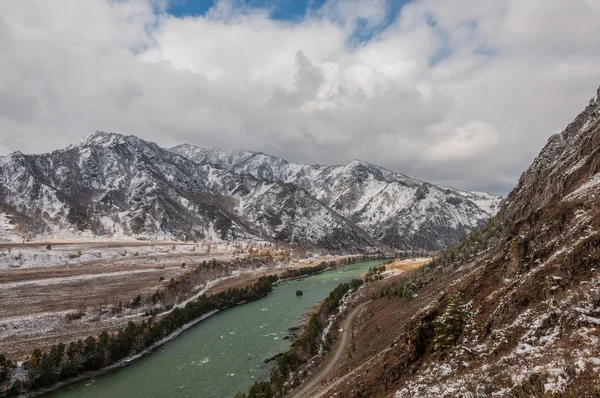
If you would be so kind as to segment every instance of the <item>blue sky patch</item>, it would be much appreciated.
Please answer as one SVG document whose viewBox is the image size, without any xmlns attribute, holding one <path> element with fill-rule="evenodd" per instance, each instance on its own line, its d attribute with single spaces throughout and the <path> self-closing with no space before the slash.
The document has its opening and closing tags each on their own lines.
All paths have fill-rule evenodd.
<svg viewBox="0 0 600 398">
<path fill-rule="evenodd" d="M 309 15 L 319 10 L 326 2 L 326 0 L 236 0 L 236 2 L 247 7 L 266 9 L 270 10 L 270 16 L 273 20 L 284 21 L 300 21 Z M 349 40 L 352 44 L 357 45 L 366 42 L 393 23 L 398 17 L 402 8 L 410 0 L 389 0 L 388 4 L 386 17 L 382 24 L 375 27 L 368 27 L 364 20 L 359 22 L 356 30 Z M 209 11 L 217 2 L 217 0 L 175 0 L 171 2 L 167 11 L 176 17 L 197 16 L 203 15 Z"/>
<path fill-rule="evenodd" d="M 250 7 L 267 9 L 271 10 L 270 17 L 275 20 L 286 20 L 291 21 L 301 19 L 311 10 L 318 10 L 325 2 L 325 0 L 246 0 L 240 3 Z M 203 15 L 218 1 L 214 0 L 177 0 L 170 4 L 168 11 L 176 17 L 193 16 Z"/>
</svg>

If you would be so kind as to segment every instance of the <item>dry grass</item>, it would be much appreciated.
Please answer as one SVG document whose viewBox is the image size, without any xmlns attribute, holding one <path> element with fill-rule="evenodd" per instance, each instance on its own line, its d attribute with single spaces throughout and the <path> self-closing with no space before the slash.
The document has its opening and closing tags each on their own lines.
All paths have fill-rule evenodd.
<svg viewBox="0 0 600 398">
<path fill-rule="evenodd" d="M 403 272 L 412 271 L 419 268 L 430 261 L 431 261 L 431 258 L 412 258 L 410 259 L 398 260 L 390 264 L 386 264 L 386 271 L 399 271 Z"/>
<path fill-rule="evenodd" d="M 225 280 L 208 290 L 209 294 L 235 287 L 251 284 L 263 275 L 282 272 L 286 269 L 309 266 L 309 261 L 292 261 L 283 268 L 262 268 L 244 267 L 243 263 L 213 270 L 199 272 L 195 266 L 214 257 L 221 261 L 234 260 L 233 247 L 222 245 L 221 250 L 207 253 L 205 248 L 188 244 L 160 244 L 153 242 L 94 242 L 68 243 L 52 242 L 52 255 L 66 256 L 70 253 L 83 253 L 87 258 L 63 265 L 39 262 L 31 268 L 7 269 L 0 271 L 0 353 L 4 353 L 9 359 L 20 360 L 29 355 L 34 348 L 44 349 L 59 342 L 68 342 L 124 326 L 129 321 L 138 322 L 143 317 L 144 309 L 126 309 L 127 305 L 139 294 L 144 300 L 157 290 L 166 288 L 171 279 L 189 281 L 187 288 L 202 287 L 206 281 L 222 277 L 237 268 L 246 269 L 243 274 Z M 41 255 L 47 254 L 46 243 L 1 244 L 0 249 L 14 252 L 25 248 Z M 105 259 L 104 249 L 128 254 Z M 198 291 L 178 291 L 178 302 Z M 334 260 L 334 257 L 312 258 L 313 263 Z"/>
</svg>

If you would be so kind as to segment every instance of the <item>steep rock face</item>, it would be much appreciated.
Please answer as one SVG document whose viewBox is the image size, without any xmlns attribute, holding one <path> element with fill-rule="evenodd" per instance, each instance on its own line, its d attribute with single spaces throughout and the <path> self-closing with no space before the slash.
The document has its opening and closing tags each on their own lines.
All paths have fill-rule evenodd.
<svg viewBox="0 0 600 398">
<path fill-rule="evenodd" d="M 571 122 L 564 131 L 551 137 L 546 146 L 536 158 L 531 166 L 523 173 L 517 186 L 510 194 L 507 200 L 508 206 L 504 206 L 502 217 L 509 221 L 513 221 L 526 216 L 532 212 L 553 202 L 559 202 L 583 185 L 595 186 L 597 182 L 597 175 L 600 170 L 600 159 L 598 155 L 600 151 L 599 122 L 598 113 L 600 92 L 599 88 L 598 96 L 592 99 L 586 109 Z"/>
<path fill-rule="evenodd" d="M 289 163 L 282 159 L 260 153 L 245 151 L 232 151 L 208 149 L 186 144 L 169 149 L 173 152 L 202 164 L 215 164 L 239 174 L 250 174 L 257 178 L 296 184 L 343 217 L 348 219 L 363 229 L 371 236 L 383 244 L 406 249 L 423 249 L 437 250 L 457 242 L 469 232 L 485 223 L 497 210 L 501 198 L 484 193 L 460 191 L 423 182 L 368 163 L 356 160 L 344 166 L 324 166 Z"/>
<path fill-rule="evenodd" d="M 600 100 L 600 89 L 588 106 L 562 133 L 552 136 L 545 147 L 524 174 L 492 222 L 440 256 L 413 277 L 413 281 L 428 284 L 428 290 L 442 292 L 420 305 L 426 308 L 416 314 L 390 346 L 374 359 L 367 372 L 351 375 L 329 392 L 344 396 L 386 396 L 395 391 L 396 397 L 504 396 L 519 397 L 559 396 L 564 397 L 598 396 L 600 391 Z M 461 303 L 458 307 L 449 305 L 451 301 Z M 451 344 L 440 345 L 441 340 Z"/>
<path fill-rule="evenodd" d="M 364 232 L 343 218 L 337 217 L 324 205 L 302 190 L 292 189 L 284 183 L 259 180 L 249 175 L 239 175 L 209 164 L 198 164 L 136 137 L 96 132 L 78 144 L 65 149 L 42 155 L 24 155 L 17 152 L 0 160 L 0 211 L 24 232 L 55 233 L 62 229 L 73 229 L 77 231 L 91 231 L 97 234 L 120 234 L 144 237 L 166 236 L 182 239 L 214 238 L 231 240 L 238 239 L 274 239 L 338 249 L 352 249 L 368 247 L 374 243 Z M 285 212 L 277 207 L 286 202 Z"/>
</svg>

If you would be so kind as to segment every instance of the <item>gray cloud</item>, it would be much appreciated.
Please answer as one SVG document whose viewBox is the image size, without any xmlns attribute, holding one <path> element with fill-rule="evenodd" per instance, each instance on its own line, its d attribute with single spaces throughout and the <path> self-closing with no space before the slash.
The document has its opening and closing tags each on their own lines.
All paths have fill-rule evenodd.
<svg viewBox="0 0 600 398">
<path fill-rule="evenodd" d="M 223 0 L 207 16 L 181 19 L 164 13 L 165 3 L 148 0 L 111 1 L 103 0 L 65 0 L 60 8 L 39 0 L 9 0 L 0 4 L 0 154 L 10 151 L 43 152 L 68 145 L 97 129 L 132 134 L 166 145 L 188 142 L 206 146 L 260 150 L 294 161 L 313 163 L 343 163 L 357 157 L 418 178 L 462 188 L 507 193 L 550 135 L 559 131 L 585 106 L 600 82 L 600 5 L 588 0 L 524 0 L 519 2 L 458 0 L 454 2 L 423 0 L 406 5 L 397 20 L 366 43 L 353 42 L 354 29 L 380 29 L 390 5 L 386 1 L 330 0 L 325 7 L 292 24 L 270 20 L 266 11 L 235 7 Z"/>
<path fill-rule="evenodd" d="M 272 94 L 270 105 L 275 107 L 279 106 L 298 107 L 309 101 L 314 100 L 321 86 L 325 82 L 322 69 L 313 66 L 311 62 L 301 50 L 296 55 L 295 65 L 297 70 L 295 77 L 294 89 L 289 93 L 284 89 L 279 87 L 275 88 Z"/>
</svg>

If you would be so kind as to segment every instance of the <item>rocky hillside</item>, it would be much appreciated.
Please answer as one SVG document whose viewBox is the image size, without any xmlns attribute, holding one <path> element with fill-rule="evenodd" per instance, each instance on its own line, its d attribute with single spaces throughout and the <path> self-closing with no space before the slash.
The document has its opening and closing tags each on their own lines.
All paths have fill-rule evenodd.
<svg viewBox="0 0 600 398">
<path fill-rule="evenodd" d="M 0 158 L 0 239 L 26 239 L 37 234 L 55 235 L 63 232 L 131 236 L 146 239 L 165 237 L 179 239 L 274 240 L 338 250 L 361 250 L 374 247 L 390 246 L 402 249 L 439 249 L 455 242 L 486 221 L 495 210 L 500 199 L 486 194 L 459 191 L 422 182 L 358 161 L 338 167 L 296 165 L 277 158 L 254 152 L 208 150 L 187 145 L 167 150 L 133 136 L 96 132 L 77 144 L 48 154 L 26 155 L 19 152 Z"/>
<path fill-rule="evenodd" d="M 198 164 L 136 137 L 96 132 L 78 144 L 65 149 L 42 155 L 27 155 L 17 152 L 0 159 L 0 211 L 5 231 L 10 223 L 12 231 L 24 236 L 34 234 L 56 234 L 62 230 L 90 232 L 98 235 L 117 234 L 150 238 L 163 236 L 181 239 L 257 239 L 290 241 L 332 249 L 363 249 L 377 245 L 365 232 L 314 198 L 304 190 L 291 184 L 259 180 L 249 175 L 239 175 L 210 164 Z"/>
<path fill-rule="evenodd" d="M 485 223 L 497 210 L 501 198 L 478 192 L 467 192 L 434 185 L 405 176 L 368 163 L 356 160 L 344 166 L 325 166 L 290 163 L 282 159 L 256 152 L 208 149 L 186 144 L 171 148 L 171 151 L 202 164 L 216 164 L 237 174 L 247 174 L 272 182 L 283 182 L 293 184 L 301 188 L 345 218 L 356 224 L 379 242 L 396 247 L 438 250 L 457 242 L 469 232 Z"/>
<path fill-rule="evenodd" d="M 383 396 L 410 397 L 600 397 L 600 90 L 586 108 L 562 133 L 552 136 L 546 146 L 523 175 L 492 222 L 440 256 L 402 285 L 386 291 L 390 295 L 423 285 L 412 300 L 417 300 L 422 308 L 377 356 L 371 357 L 368 372 L 363 369 L 339 377 L 338 383 L 328 391 L 346 397 Z M 357 334 L 357 346 L 368 329 L 368 322 Z M 440 292 L 429 299 L 427 292 Z"/>
</svg>

